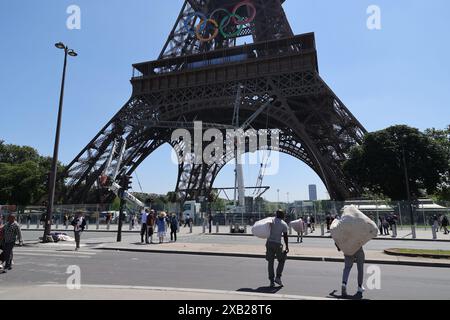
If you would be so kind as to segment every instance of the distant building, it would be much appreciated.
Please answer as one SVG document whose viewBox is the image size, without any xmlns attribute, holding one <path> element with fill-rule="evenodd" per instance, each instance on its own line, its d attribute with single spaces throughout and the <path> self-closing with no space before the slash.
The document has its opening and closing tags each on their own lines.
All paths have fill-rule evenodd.
<svg viewBox="0 0 450 320">
<path fill-rule="evenodd" d="M 312 201 L 316 201 L 318 200 L 317 195 L 317 186 L 315 185 L 309 185 L 309 200 Z"/>
</svg>

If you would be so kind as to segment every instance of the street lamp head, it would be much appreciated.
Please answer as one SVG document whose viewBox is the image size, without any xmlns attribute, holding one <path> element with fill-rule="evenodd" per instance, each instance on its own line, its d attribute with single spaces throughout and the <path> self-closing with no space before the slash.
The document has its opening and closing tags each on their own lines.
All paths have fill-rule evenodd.
<svg viewBox="0 0 450 320">
<path fill-rule="evenodd" d="M 75 57 L 78 55 L 74 50 L 70 49 L 68 52 L 68 53 L 70 56 Z"/>
<path fill-rule="evenodd" d="M 65 45 L 61 42 L 59 42 L 55 44 L 55 47 L 59 49 L 65 49 L 66 48 Z"/>
</svg>

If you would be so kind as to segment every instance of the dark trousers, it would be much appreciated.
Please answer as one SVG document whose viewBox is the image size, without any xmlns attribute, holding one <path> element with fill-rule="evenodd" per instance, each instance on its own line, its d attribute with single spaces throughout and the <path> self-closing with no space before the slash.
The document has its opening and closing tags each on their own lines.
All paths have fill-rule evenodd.
<svg viewBox="0 0 450 320">
<path fill-rule="evenodd" d="M 5 264 L 5 268 L 7 268 L 11 267 L 11 265 L 13 258 L 13 250 L 15 243 L 13 242 L 9 243 L 4 243 L 3 247 L 3 251 Z"/>
<path fill-rule="evenodd" d="M 76 231 L 74 232 L 75 236 L 76 248 L 80 248 L 81 232 L 82 231 Z"/>
<path fill-rule="evenodd" d="M 144 235 L 145 237 L 145 242 L 148 243 L 148 231 L 147 224 L 145 223 L 143 223 L 141 229 L 141 241 L 143 244 L 144 240 Z"/>
<path fill-rule="evenodd" d="M 177 239 L 177 229 L 171 228 L 170 237 L 171 237 L 171 241 L 173 241 L 173 239 L 176 243 Z"/>
<path fill-rule="evenodd" d="M 276 277 L 281 279 L 284 268 L 285 263 L 287 256 L 283 251 L 283 246 L 284 245 L 272 242 L 266 242 L 266 259 L 268 262 L 268 272 L 270 281 L 274 281 L 275 277 L 274 266 L 274 262 L 276 258 L 278 260 L 278 264 L 276 272 Z"/>
</svg>

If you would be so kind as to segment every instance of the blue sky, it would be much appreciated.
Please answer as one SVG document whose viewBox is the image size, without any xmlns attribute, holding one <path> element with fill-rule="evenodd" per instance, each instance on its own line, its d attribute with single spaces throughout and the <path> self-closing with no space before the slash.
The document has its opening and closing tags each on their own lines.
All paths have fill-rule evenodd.
<svg viewBox="0 0 450 320">
<path fill-rule="evenodd" d="M 67 164 L 87 144 L 98 131 L 127 101 L 131 93 L 130 80 L 133 63 L 156 59 L 182 6 L 182 0 L 71 0 L 0 0 L 0 120 L 0 138 L 10 143 L 33 146 L 46 156 L 52 153 L 63 54 L 52 45 L 61 40 L 75 49 L 80 55 L 69 62 L 59 160 Z M 446 0 L 369 0 L 288 0 L 284 6 L 295 34 L 315 31 L 321 75 L 346 105 L 369 131 L 379 130 L 394 124 L 406 124 L 422 129 L 433 127 L 443 128 L 450 123 L 450 63 L 449 22 L 450 2 Z M 326 198 L 326 192 L 319 178 L 305 165 L 287 156 L 281 155 L 279 175 L 267 177 L 264 183 L 271 186 L 266 198 L 277 201 L 276 189 L 280 189 L 280 200 L 286 200 L 288 191 L 290 200 L 307 198 L 307 184 L 317 183 L 319 197 Z M 143 163 L 137 172 L 145 192 L 165 193 L 175 187 L 177 169 L 170 161 L 170 148 L 164 146 Z M 367 8 L 371 4 L 379 5 L 382 15 L 382 30 L 372 32 L 366 28 Z M 81 30 L 66 29 L 67 7 L 74 4 L 81 8 Z M 219 175 L 216 186 L 233 186 L 233 167 L 228 167 Z M 258 174 L 258 166 L 244 166 L 247 185 L 254 185 Z M 140 187 L 135 183 L 135 190 L 140 192 Z"/>
</svg>

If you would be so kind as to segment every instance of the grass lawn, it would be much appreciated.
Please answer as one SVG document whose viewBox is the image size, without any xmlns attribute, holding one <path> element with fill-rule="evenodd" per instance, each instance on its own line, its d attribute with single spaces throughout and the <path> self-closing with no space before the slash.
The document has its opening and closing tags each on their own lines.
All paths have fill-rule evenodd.
<svg viewBox="0 0 450 320">
<path fill-rule="evenodd" d="M 450 250 L 433 250 L 415 249 L 390 249 L 392 250 L 399 253 L 413 254 L 417 254 L 422 255 L 420 254 L 439 255 L 449 255 L 450 257 Z"/>
</svg>

